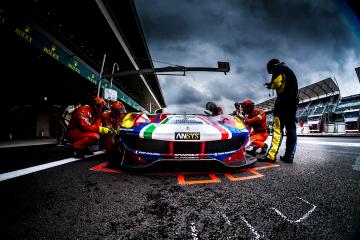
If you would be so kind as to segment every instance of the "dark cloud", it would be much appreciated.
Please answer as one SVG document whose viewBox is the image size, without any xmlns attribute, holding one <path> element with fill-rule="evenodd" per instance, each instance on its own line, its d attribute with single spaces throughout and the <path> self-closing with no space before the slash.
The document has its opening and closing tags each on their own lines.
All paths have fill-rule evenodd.
<svg viewBox="0 0 360 240">
<path fill-rule="evenodd" d="M 360 64 L 359 54 L 353 54 L 360 51 L 359 40 L 346 24 L 341 6 L 337 1 L 316 1 L 310 0 L 294 1 L 276 0 L 272 1 L 262 0 L 247 1 L 231 0 L 221 1 L 205 0 L 199 1 L 181 0 L 136 0 L 135 2 L 153 59 L 189 66 L 204 66 L 215 65 L 217 60 L 229 61 L 231 65 L 231 71 L 229 75 L 220 77 L 215 74 L 206 74 L 206 80 L 198 74 L 191 83 L 181 84 L 175 88 L 171 85 L 175 82 L 159 77 L 168 104 L 180 104 L 197 103 L 211 98 L 216 101 L 228 102 L 246 98 L 251 98 L 257 101 L 265 100 L 268 96 L 268 91 L 263 88 L 263 84 L 269 77 L 264 66 L 269 59 L 275 57 L 284 61 L 294 70 L 298 77 L 300 87 L 328 77 L 336 76 L 343 94 L 359 91 L 359 87 L 348 88 L 348 78 L 356 79 L 355 71 L 347 72 Z M 185 95 L 187 91 L 193 91 L 195 96 Z"/>
<path fill-rule="evenodd" d="M 166 99 L 168 104 L 183 104 L 196 103 L 198 104 L 203 102 L 204 100 L 204 95 L 196 89 L 180 79 L 177 79 L 180 77 L 168 77 L 165 81 L 163 88 L 163 91 L 166 92 L 168 97 Z"/>
</svg>

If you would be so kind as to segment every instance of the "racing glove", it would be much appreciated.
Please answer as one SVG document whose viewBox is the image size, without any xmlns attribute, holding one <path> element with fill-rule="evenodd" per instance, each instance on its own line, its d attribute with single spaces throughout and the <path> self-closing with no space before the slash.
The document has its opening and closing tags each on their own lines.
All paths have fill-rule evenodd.
<svg viewBox="0 0 360 240">
<path fill-rule="evenodd" d="M 111 134 L 116 135 L 118 135 L 120 133 L 120 129 L 118 129 L 110 128 L 110 130 Z"/>
<path fill-rule="evenodd" d="M 111 130 L 109 128 L 100 126 L 99 129 L 99 133 L 102 135 L 106 134 L 111 133 Z"/>
</svg>

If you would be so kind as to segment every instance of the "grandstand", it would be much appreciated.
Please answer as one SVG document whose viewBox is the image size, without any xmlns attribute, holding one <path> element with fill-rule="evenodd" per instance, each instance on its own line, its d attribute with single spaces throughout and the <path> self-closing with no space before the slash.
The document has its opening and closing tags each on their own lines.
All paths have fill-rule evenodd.
<svg viewBox="0 0 360 240">
<path fill-rule="evenodd" d="M 359 132 L 359 120 L 360 98 L 360 94 L 345 97 L 341 98 L 340 90 L 336 82 L 331 77 L 301 88 L 298 90 L 299 103 L 296 115 L 298 121 L 304 122 L 304 129 L 299 130 L 299 132 L 307 133 L 312 132 L 327 132 L 332 133 L 336 132 L 340 133 L 349 131 L 353 132 L 355 131 Z M 273 116 L 272 111 L 276 98 L 273 98 L 256 105 L 256 107 L 261 108 L 266 112 L 269 126 L 272 126 Z"/>
<path fill-rule="evenodd" d="M 348 110 L 359 109 L 360 109 L 360 94 L 355 94 L 357 95 L 353 95 L 342 98 L 339 102 L 339 103 L 336 108 L 335 112 L 337 113 L 341 113 Z"/>
</svg>

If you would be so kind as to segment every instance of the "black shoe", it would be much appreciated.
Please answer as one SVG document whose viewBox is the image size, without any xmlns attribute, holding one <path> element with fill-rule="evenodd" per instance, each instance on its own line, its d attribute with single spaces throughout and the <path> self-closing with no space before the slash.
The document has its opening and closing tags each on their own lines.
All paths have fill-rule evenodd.
<svg viewBox="0 0 360 240">
<path fill-rule="evenodd" d="M 251 150 L 246 150 L 246 154 L 247 153 L 252 156 L 255 156 L 256 155 L 255 151 Z"/>
<path fill-rule="evenodd" d="M 247 153 L 253 156 L 257 155 L 256 154 L 256 150 L 259 149 L 257 147 L 253 147 L 253 149 L 251 150 L 246 150 Z"/>
<path fill-rule="evenodd" d="M 280 156 L 280 160 L 287 163 L 292 163 L 293 162 L 292 158 L 291 160 L 287 158 L 284 156 Z"/>
<path fill-rule="evenodd" d="M 261 150 L 260 154 L 265 154 L 266 153 L 268 149 L 268 145 L 265 143 L 263 148 Z"/>
<path fill-rule="evenodd" d="M 276 162 L 276 158 L 275 160 L 270 160 L 272 159 L 267 158 L 267 156 L 263 156 L 265 157 L 257 158 L 258 163 L 259 162 L 268 162 L 275 163 Z"/>
</svg>

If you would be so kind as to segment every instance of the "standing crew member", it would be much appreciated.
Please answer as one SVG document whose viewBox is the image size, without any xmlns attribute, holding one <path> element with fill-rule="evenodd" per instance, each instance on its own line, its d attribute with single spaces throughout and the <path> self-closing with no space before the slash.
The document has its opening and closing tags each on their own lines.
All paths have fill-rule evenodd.
<svg viewBox="0 0 360 240">
<path fill-rule="evenodd" d="M 299 123 L 301 129 L 301 133 L 303 133 L 304 129 L 304 121 L 302 120 L 300 120 Z"/>
<path fill-rule="evenodd" d="M 119 101 L 116 101 L 112 103 L 111 108 L 109 111 L 103 114 L 103 120 L 104 126 L 108 128 L 113 130 L 116 134 L 117 133 L 119 132 L 122 121 L 125 115 L 126 111 L 125 107 L 123 103 Z M 112 150 L 113 147 L 115 142 L 114 136 L 110 135 L 108 135 L 103 138 L 103 142 L 105 150 Z"/>
<path fill-rule="evenodd" d="M 233 114 L 231 114 L 241 119 L 242 121 L 244 118 L 243 112 L 241 107 L 241 103 L 237 102 L 234 103 L 235 109 L 235 111 L 233 111 Z"/>
<path fill-rule="evenodd" d="M 268 146 L 265 142 L 268 137 L 266 115 L 264 111 L 260 109 L 254 107 L 254 102 L 248 99 L 240 103 L 243 110 L 243 115 L 245 115 L 243 122 L 252 130 L 250 134 L 250 140 L 253 147 L 252 151 L 246 151 L 251 155 L 255 156 L 257 148 L 261 148 L 261 154 L 265 154 L 267 150 Z"/>
<path fill-rule="evenodd" d="M 221 107 L 216 105 L 214 102 L 207 102 L 206 105 L 206 110 L 204 111 L 207 115 L 208 114 L 212 116 L 215 116 L 223 114 L 223 111 Z"/>
<path fill-rule="evenodd" d="M 110 130 L 106 127 L 102 127 L 102 123 L 101 118 L 102 113 L 106 108 L 106 104 L 105 100 L 99 97 L 95 97 L 92 101 L 90 105 L 85 105 L 80 107 L 75 110 L 72 116 L 67 129 L 67 135 L 72 144 L 72 146 L 75 150 L 74 155 L 77 157 L 82 157 L 86 154 L 93 154 L 87 147 L 100 139 L 100 134 L 107 134 Z"/>
<path fill-rule="evenodd" d="M 276 89 L 277 96 L 274 107 L 273 136 L 270 148 L 267 154 L 262 158 L 258 158 L 258 161 L 274 162 L 276 161 L 276 157 L 282 141 L 283 129 L 286 128 L 286 133 L 287 137 L 285 155 L 280 157 L 280 160 L 290 163 L 293 162 L 294 155 L 295 155 L 297 139 L 296 130 L 296 113 L 298 101 L 297 95 L 298 93 L 298 85 L 296 76 L 292 70 L 282 62 L 277 59 L 271 59 L 267 64 L 267 69 L 269 74 L 272 74 L 272 78 L 270 83 L 266 83 L 267 89 Z"/>
</svg>

